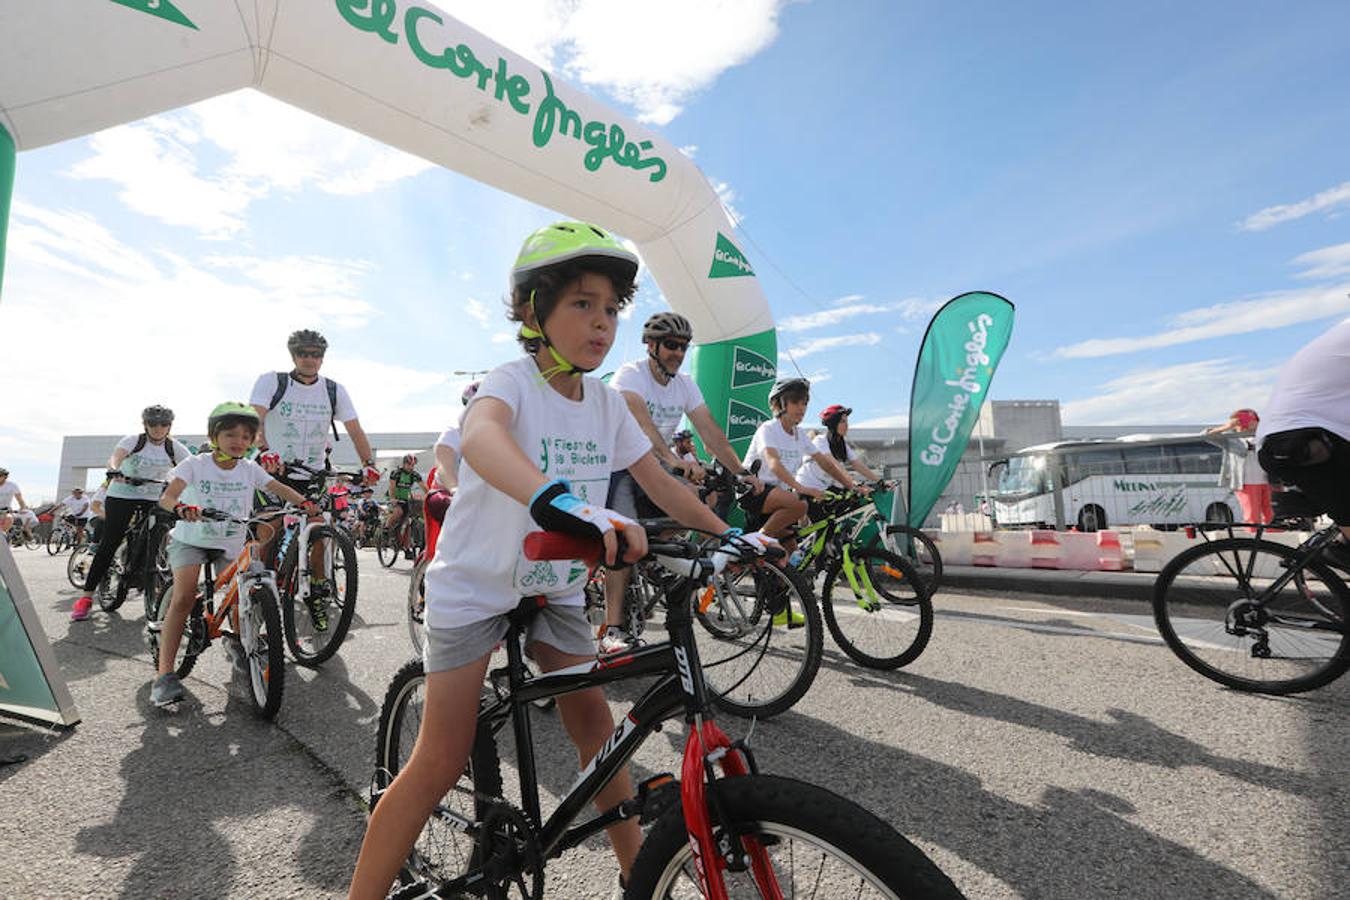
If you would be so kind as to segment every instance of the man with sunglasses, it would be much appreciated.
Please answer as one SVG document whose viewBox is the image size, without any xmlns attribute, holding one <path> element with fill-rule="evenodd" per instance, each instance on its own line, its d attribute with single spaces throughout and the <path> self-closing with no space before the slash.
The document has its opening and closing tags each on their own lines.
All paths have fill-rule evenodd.
<svg viewBox="0 0 1350 900">
<path fill-rule="evenodd" d="M 697 462 L 679 458 L 671 448 L 671 440 L 683 416 L 688 418 L 712 456 L 733 472 L 750 477 L 726 437 L 713 418 L 695 381 L 687 374 L 679 371 L 692 339 L 692 326 L 686 317 L 674 312 L 657 312 L 644 323 L 643 336 L 648 358 L 626 364 L 618 369 L 608 384 L 622 394 L 636 421 L 648 437 L 658 461 L 669 470 L 696 485 L 704 480 L 704 468 Z M 630 570 L 622 569 L 609 572 L 606 579 L 606 626 L 600 637 L 600 653 L 615 653 L 638 643 L 624 626 L 622 599 Z M 634 518 L 664 514 L 650 503 L 626 470 L 612 475 L 607 507 Z M 755 480 L 756 492 L 763 487 Z"/>
<path fill-rule="evenodd" d="M 335 420 L 342 423 L 367 470 L 366 476 L 368 483 L 378 479 L 371 448 L 345 387 L 319 374 L 327 347 L 327 340 L 317 331 L 305 329 L 291 333 L 287 345 L 294 363 L 290 373 L 264 372 L 256 381 L 249 400 L 264 424 L 257 433 L 256 444 L 261 454 L 258 460 L 269 472 L 276 474 L 280 465 L 296 459 L 312 469 L 324 469 L 332 446 L 329 430 L 336 439 Z M 303 494 L 308 486 L 309 475 L 298 470 L 278 474 L 278 480 Z"/>
</svg>

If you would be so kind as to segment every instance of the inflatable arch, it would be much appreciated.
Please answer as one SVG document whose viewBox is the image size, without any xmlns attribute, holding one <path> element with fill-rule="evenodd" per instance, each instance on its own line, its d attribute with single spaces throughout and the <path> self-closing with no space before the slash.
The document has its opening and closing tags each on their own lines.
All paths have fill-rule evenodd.
<svg viewBox="0 0 1350 900">
<path fill-rule="evenodd" d="M 693 374 L 737 449 L 742 450 L 765 413 L 767 392 L 776 374 L 776 338 L 767 301 L 712 187 L 695 165 L 661 136 L 620 115 L 424 1 L 412 0 L 33 0 L 0 4 L 0 275 L 16 152 L 65 140 L 249 86 L 365 135 L 577 219 L 594 221 L 634 241 L 651 273 L 674 308 L 691 319 L 699 342 L 693 356 Z"/>
</svg>

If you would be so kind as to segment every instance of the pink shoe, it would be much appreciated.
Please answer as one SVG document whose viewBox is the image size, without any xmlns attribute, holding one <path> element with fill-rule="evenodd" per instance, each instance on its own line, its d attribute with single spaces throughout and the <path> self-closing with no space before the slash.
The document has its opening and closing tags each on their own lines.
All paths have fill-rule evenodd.
<svg viewBox="0 0 1350 900">
<path fill-rule="evenodd" d="M 83 596 L 75 601 L 70 616 L 71 621 L 82 621 L 88 619 L 91 613 L 93 602 L 92 597 L 88 596 Z"/>
</svg>

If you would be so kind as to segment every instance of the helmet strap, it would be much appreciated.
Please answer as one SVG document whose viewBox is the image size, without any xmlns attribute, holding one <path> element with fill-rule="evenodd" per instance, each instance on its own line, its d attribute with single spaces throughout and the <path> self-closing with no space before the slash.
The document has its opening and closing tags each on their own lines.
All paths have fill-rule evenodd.
<svg viewBox="0 0 1350 900">
<path fill-rule="evenodd" d="M 214 436 L 209 439 L 209 445 L 212 450 L 212 459 L 217 462 L 221 463 L 229 461 L 239 461 L 243 456 L 236 457 L 228 454 L 219 448 Z"/>
<path fill-rule="evenodd" d="M 318 382 L 318 376 L 315 374 L 313 381 L 306 381 L 304 377 L 297 368 L 294 368 L 289 375 L 292 379 L 302 384 L 311 385 Z"/>
<path fill-rule="evenodd" d="M 556 349 L 543 330 L 543 323 L 538 314 L 535 304 L 535 297 L 536 291 L 532 290 L 530 296 L 530 308 L 538 328 L 534 328 L 523 324 L 520 330 L 521 335 L 527 339 L 536 339 L 541 340 L 555 362 L 555 365 L 541 370 L 540 377 L 542 381 L 547 381 L 559 374 L 566 374 L 577 377 L 590 372 L 594 368 L 581 368 L 564 358 Z"/>
<path fill-rule="evenodd" d="M 664 377 L 666 381 L 662 383 L 667 383 L 676 377 L 676 373 L 669 370 L 663 365 L 659 358 L 657 351 L 654 348 L 649 350 L 649 357 L 656 368 Z"/>
</svg>

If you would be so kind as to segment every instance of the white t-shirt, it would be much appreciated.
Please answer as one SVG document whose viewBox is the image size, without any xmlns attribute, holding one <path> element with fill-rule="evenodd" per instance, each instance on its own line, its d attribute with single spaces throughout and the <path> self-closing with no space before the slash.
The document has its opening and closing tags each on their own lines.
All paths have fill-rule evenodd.
<svg viewBox="0 0 1350 900">
<path fill-rule="evenodd" d="M 652 374 L 649 360 L 643 360 L 626 363 L 617 370 L 608 385 L 618 391 L 636 393 L 645 401 L 649 415 L 661 436 L 664 443 L 668 445 L 683 416 L 706 404 L 698 386 L 688 374 L 679 371 L 667 384 L 661 385 Z"/>
<path fill-rule="evenodd" d="M 88 515 L 90 502 L 89 498 L 84 496 L 76 497 L 73 493 L 61 500 L 59 505 L 64 511 L 63 515 L 67 515 L 79 517 Z"/>
<path fill-rule="evenodd" d="M 220 510 L 236 518 L 246 519 L 252 510 L 253 491 L 264 487 L 274 478 L 251 460 L 239 460 L 231 470 L 220 469 L 210 452 L 186 459 L 170 472 L 170 480 L 181 478 L 187 485 L 179 497 L 179 503 Z M 231 556 L 237 556 L 246 541 L 246 526 L 232 522 L 209 521 L 189 522 L 180 520 L 170 534 L 179 542 L 199 547 L 224 550 Z"/>
<path fill-rule="evenodd" d="M 163 444 L 157 445 L 147 439 L 140 452 L 132 452 L 140 438 L 141 434 L 132 434 L 121 439 L 115 447 L 129 453 L 117 470 L 129 477 L 165 481 L 171 469 L 189 458 L 193 454 L 185 445 L 170 436 Z M 166 485 L 151 483 L 138 486 L 115 480 L 108 488 L 107 496 L 120 499 L 139 500 L 158 500 Z M 170 458 L 164 446 L 172 441 L 174 460 Z"/>
<path fill-rule="evenodd" d="M 0 484 L 0 510 L 8 509 L 16 496 L 21 493 L 21 488 L 12 479 L 8 479 L 4 484 Z"/>
<path fill-rule="evenodd" d="M 1346 440 L 1350 439 L 1350 318 L 1336 325 L 1300 350 L 1284 364 L 1279 373 L 1270 399 L 1265 407 L 1258 410 L 1261 417 L 1256 436 L 1258 448 L 1270 434 L 1304 428 L 1323 428 Z"/>
<path fill-rule="evenodd" d="M 102 504 L 106 500 L 108 488 L 108 484 L 104 483 L 99 486 L 90 499 L 91 507 L 90 512 L 91 516 L 102 517 L 101 513 L 97 512 L 92 508 L 94 503 L 98 503 Z"/>
<path fill-rule="evenodd" d="M 582 591 L 588 574 L 585 565 L 576 561 L 532 562 L 523 557 L 522 542 L 528 533 L 539 530 L 526 506 L 491 486 L 467 462 L 460 465 L 460 487 L 440 535 L 434 559 L 426 575 L 426 621 L 432 628 L 460 627 L 512 611 L 524 595 L 545 594 L 562 605 L 582 605 Z M 474 402 L 493 396 L 512 409 L 511 437 L 549 478 L 566 478 L 574 494 L 592 503 L 604 503 L 611 473 L 628 467 L 652 450 L 650 442 L 637 424 L 622 397 L 596 378 L 584 377 L 581 401 L 568 400 L 542 380 L 533 358 L 525 357 L 494 369 L 484 379 Z"/>
<path fill-rule="evenodd" d="M 346 389 L 339 383 L 336 388 L 336 411 L 331 410 L 325 378 L 321 376 L 313 385 L 305 385 L 288 376 L 286 389 L 277 405 L 266 414 L 264 426 L 268 448 L 279 454 L 283 464 L 296 459 L 313 468 L 322 469 L 332 444 L 330 421 L 346 423 L 358 418 Z M 268 372 L 258 377 L 249 399 L 250 404 L 267 408 L 276 390 L 278 373 Z M 309 476 L 296 470 L 287 476 L 304 481 Z"/>
<path fill-rule="evenodd" d="M 440 446 L 445 446 L 453 450 L 458 458 L 461 453 L 461 436 L 459 424 L 448 427 L 437 440 L 436 444 Z"/>
<path fill-rule="evenodd" d="M 789 434 L 782 425 L 780 419 L 776 417 L 760 424 L 748 448 L 743 464 L 748 470 L 756 460 L 763 460 L 757 477 L 768 484 L 778 484 L 782 481 L 771 469 L 764 455 L 765 448 L 773 448 L 777 450 L 781 464 L 789 472 L 795 473 L 801 467 L 802 461 L 816 451 L 803 428 L 799 425 L 793 434 Z"/>
<path fill-rule="evenodd" d="M 795 474 L 797 481 L 805 487 L 820 490 L 839 486 L 836 481 L 811 458 L 807 456 Z M 822 433 L 810 441 L 814 453 L 823 453 L 831 456 L 827 433 Z M 858 455 L 852 446 L 845 442 L 847 459 L 846 463 L 857 459 Z"/>
</svg>

